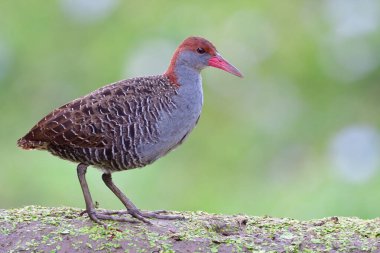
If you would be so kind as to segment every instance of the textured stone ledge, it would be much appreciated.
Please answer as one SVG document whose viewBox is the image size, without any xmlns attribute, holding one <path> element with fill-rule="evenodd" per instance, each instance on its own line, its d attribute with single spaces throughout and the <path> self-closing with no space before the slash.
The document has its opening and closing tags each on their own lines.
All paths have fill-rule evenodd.
<svg viewBox="0 0 380 253">
<path fill-rule="evenodd" d="M 334 217 L 317 220 L 301 221 L 285 218 L 261 217 L 255 217 L 244 215 L 226 215 L 210 214 L 203 212 L 169 212 L 175 214 L 182 214 L 187 219 L 178 221 L 152 220 L 153 225 L 147 225 L 141 222 L 133 223 L 107 222 L 109 228 L 105 228 L 90 221 L 86 215 L 80 216 L 81 209 L 66 207 L 56 207 L 52 208 L 36 206 L 29 206 L 17 209 L 0 210 L 0 252 L 151 252 L 380 252 L 380 219 L 368 220 L 344 217 Z"/>
</svg>

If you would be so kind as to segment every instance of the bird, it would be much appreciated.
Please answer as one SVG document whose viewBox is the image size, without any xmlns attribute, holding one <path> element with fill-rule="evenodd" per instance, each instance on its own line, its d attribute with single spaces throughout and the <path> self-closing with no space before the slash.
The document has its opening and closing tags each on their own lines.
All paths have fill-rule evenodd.
<svg viewBox="0 0 380 253">
<path fill-rule="evenodd" d="M 40 120 L 26 135 L 17 141 L 18 146 L 27 150 L 45 150 L 62 159 L 68 160 L 77 164 L 77 174 L 83 194 L 86 207 L 85 211 L 91 220 L 99 224 L 106 226 L 103 220 L 126 221 L 135 222 L 139 220 L 149 224 L 151 219 L 180 219 L 184 217 L 176 215 L 168 215 L 166 211 L 143 211 L 136 207 L 114 183 L 112 179 L 112 173 L 136 168 L 140 168 L 152 163 L 172 150 L 182 143 L 197 124 L 200 117 L 203 104 L 203 94 L 201 70 L 209 66 L 218 68 L 239 77 L 244 77 L 239 70 L 222 57 L 213 44 L 206 39 L 201 37 L 192 36 L 185 39 L 174 52 L 167 70 L 161 75 L 131 78 L 109 84 L 59 107 Z M 93 202 L 86 180 L 86 174 L 88 166 L 92 166 L 102 171 L 102 179 L 105 184 L 118 198 L 122 202 L 126 209 L 118 211 L 98 210 Z"/>
</svg>

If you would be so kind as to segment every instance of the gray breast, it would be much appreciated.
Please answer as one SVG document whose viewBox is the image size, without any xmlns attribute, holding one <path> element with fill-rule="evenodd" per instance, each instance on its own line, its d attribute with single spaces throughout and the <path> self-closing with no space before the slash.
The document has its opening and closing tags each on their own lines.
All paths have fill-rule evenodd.
<svg viewBox="0 0 380 253">
<path fill-rule="evenodd" d="M 182 142 L 186 138 L 190 131 L 194 128 L 201 113 L 203 102 L 202 81 L 199 73 L 194 73 L 193 75 L 189 75 L 179 80 L 181 84 L 176 95 L 171 98 L 173 108 L 170 110 L 161 110 L 159 119 L 156 126 L 159 133 L 156 141 L 146 142 L 139 146 L 138 151 L 142 163 L 150 163 L 172 150 Z"/>
</svg>

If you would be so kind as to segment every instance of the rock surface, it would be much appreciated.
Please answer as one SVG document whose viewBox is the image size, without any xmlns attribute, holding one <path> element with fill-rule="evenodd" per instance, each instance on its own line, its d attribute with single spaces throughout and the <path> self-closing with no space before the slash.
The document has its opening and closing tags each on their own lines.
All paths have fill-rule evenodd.
<svg viewBox="0 0 380 253">
<path fill-rule="evenodd" d="M 364 220 L 358 218 L 340 217 L 335 217 L 306 221 L 300 221 L 288 218 L 260 217 L 241 215 L 228 215 L 210 214 L 203 212 L 168 212 L 182 215 L 187 219 L 174 221 L 152 220 L 154 225 L 147 225 L 141 222 L 129 223 L 107 222 L 107 229 L 92 222 L 86 215 L 80 216 L 81 209 L 66 207 L 54 207 L 29 206 L 17 209 L 0 210 L 0 252 L 380 252 L 380 219 Z"/>
</svg>

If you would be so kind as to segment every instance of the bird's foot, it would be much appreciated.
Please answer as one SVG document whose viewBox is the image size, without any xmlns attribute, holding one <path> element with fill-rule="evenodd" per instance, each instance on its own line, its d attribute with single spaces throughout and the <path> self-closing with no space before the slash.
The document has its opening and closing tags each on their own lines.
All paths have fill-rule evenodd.
<svg viewBox="0 0 380 253">
<path fill-rule="evenodd" d="M 148 211 L 143 211 L 136 209 L 132 210 L 128 210 L 127 212 L 132 216 L 148 224 L 153 224 L 148 220 L 145 218 L 149 218 L 160 219 L 171 220 L 184 219 L 184 217 L 180 215 L 168 215 L 166 210 Z"/>
<path fill-rule="evenodd" d="M 111 210 L 97 211 L 94 209 L 89 211 L 85 209 L 80 215 L 87 213 L 91 220 L 107 228 L 107 225 L 100 220 L 107 220 L 136 223 L 137 221 L 134 219 L 130 219 L 122 217 L 122 215 L 129 214 L 133 217 L 150 225 L 153 224 L 146 218 L 162 219 L 171 220 L 184 219 L 184 217 L 180 215 L 168 215 L 166 210 L 148 211 L 141 211 L 137 209 L 131 210 Z"/>
<path fill-rule="evenodd" d="M 86 210 L 80 213 L 80 215 L 84 215 L 82 214 L 87 213 L 91 220 L 107 228 L 107 225 L 103 222 L 100 220 L 110 220 L 114 221 L 127 222 L 136 223 L 136 220 L 132 219 L 124 218 L 119 215 L 128 214 L 128 211 L 106 211 L 108 210 L 102 211 L 97 211 L 94 209 L 91 210 Z"/>
</svg>

